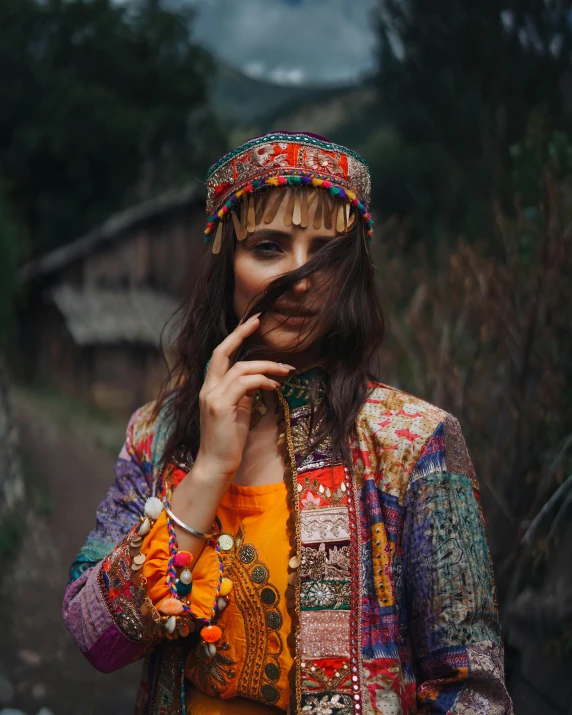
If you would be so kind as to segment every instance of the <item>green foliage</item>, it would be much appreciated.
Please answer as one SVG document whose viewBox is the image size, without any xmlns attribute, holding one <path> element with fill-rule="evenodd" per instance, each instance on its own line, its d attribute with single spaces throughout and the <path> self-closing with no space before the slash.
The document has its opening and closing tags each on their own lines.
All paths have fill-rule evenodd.
<svg viewBox="0 0 572 715">
<path fill-rule="evenodd" d="M 16 556 L 22 542 L 25 532 L 25 524 L 21 515 L 16 512 L 5 512 L 0 515 L 0 565 L 4 565 L 9 560 Z"/>
<path fill-rule="evenodd" d="M 371 162 L 377 179 L 374 186 L 376 207 L 387 213 L 396 211 L 411 218 L 419 234 L 434 236 L 441 228 L 452 235 L 462 232 L 472 237 L 490 233 L 491 203 L 511 200 L 510 147 L 522 138 L 531 110 L 549 118 L 555 129 L 563 128 L 568 120 L 563 107 L 563 76 L 572 69 L 570 59 L 571 35 L 566 3 L 546 3 L 542 0 L 517 0 L 509 10 L 498 0 L 484 0 L 480 3 L 458 0 L 428 3 L 423 0 L 381 0 L 379 15 L 380 39 L 378 87 L 383 111 L 396 134 L 395 145 L 378 154 Z"/>
<path fill-rule="evenodd" d="M 512 146 L 510 150 L 513 161 L 513 177 L 514 189 L 517 194 L 522 205 L 530 209 L 540 203 L 544 180 L 544 174 L 548 166 L 556 178 L 563 179 L 572 174 L 572 138 L 564 132 L 550 131 L 550 124 L 538 115 L 532 115 L 529 120 L 525 136 L 521 142 Z"/>
<path fill-rule="evenodd" d="M 0 65 L 3 69 L 3 80 L 0 84 L 0 169 L 6 197 L 29 238 L 28 253 L 36 253 L 74 238 L 116 209 L 177 185 L 196 172 L 202 174 L 210 157 L 204 155 L 205 147 L 222 143 L 220 131 L 206 108 L 208 78 L 213 74 L 213 64 L 207 53 L 190 42 L 190 15 L 163 10 L 158 2 L 116 4 L 108 0 L 1 0 L 0 7 Z"/>
</svg>

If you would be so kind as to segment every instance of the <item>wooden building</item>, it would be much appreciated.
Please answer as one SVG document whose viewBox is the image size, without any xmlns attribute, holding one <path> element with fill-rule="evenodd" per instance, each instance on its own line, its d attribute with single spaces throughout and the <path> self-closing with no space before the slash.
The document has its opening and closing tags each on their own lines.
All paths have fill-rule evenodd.
<svg viewBox="0 0 572 715">
<path fill-rule="evenodd" d="M 122 416 L 156 396 L 166 370 L 160 347 L 161 332 L 167 350 L 176 328 L 173 321 L 163 330 L 190 286 L 203 250 L 204 197 L 200 186 L 191 186 L 186 189 L 142 204 L 114 216 L 85 236 L 25 265 L 19 274 L 26 290 L 26 301 L 19 320 L 19 339 L 23 360 L 23 374 L 28 379 L 58 386 L 89 402 Z"/>
</svg>

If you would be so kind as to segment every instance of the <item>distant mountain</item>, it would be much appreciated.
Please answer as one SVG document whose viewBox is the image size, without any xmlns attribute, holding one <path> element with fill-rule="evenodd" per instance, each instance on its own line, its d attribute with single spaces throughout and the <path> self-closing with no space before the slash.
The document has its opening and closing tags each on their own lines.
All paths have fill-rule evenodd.
<svg viewBox="0 0 572 715">
<path fill-rule="evenodd" d="M 379 128 L 379 112 L 375 110 L 376 92 L 369 79 L 360 86 L 352 85 L 338 86 L 280 85 L 249 77 L 237 69 L 221 63 L 211 87 L 211 101 L 215 113 L 228 133 L 231 144 L 235 145 L 248 137 L 278 129 L 293 131 L 307 131 L 326 136 L 334 141 L 344 142 L 356 148 L 367 145 L 370 134 Z"/>
<path fill-rule="evenodd" d="M 251 78 L 239 70 L 220 61 L 217 65 L 217 73 L 211 87 L 211 99 L 216 113 L 223 125 L 230 129 L 256 124 L 262 116 L 270 115 L 282 106 L 298 106 L 301 102 L 314 96 L 331 90 L 331 88 L 315 87 L 304 85 L 281 85 L 260 79 Z"/>
</svg>

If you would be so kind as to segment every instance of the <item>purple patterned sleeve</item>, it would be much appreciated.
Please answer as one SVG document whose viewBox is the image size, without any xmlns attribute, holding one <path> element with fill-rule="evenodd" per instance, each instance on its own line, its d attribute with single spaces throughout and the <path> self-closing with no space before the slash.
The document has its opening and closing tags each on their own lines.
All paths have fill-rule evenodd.
<svg viewBox="0 0 572 715">
<path fill-rule="evenodd" d="M 150 459 L 145 459 L 147 450 L 141 449 L 142 431 L 148 431 L 148 423 L 142 424 L 145 407 L 134 414 L 128 425 L 126 441 L 115 466 L 115 480 L 97 510 L 95 527 L 89 535 L 72 566 L 63 604 L 63 619 L 69 631 L 80 650 L 95 667 L 104 672 L 110 672 L 130 663 L 146 654 L 155 639 L 154 628 L 142 615 L 139 607 L 144 597 L 144 589 L 134 584 L 131 578 L 129 551 L 126 537 L 138 524 L 146 499 L 151 495 L 152 464 Z M 146 441 L 147 446 L 152 439 L 152 435 Z"/>
<path fill-rule="evenodd" d="M 511 715 L 512 704 L 504 683 L 503 654 L 492 569 L 475 473 L 457 420 L 448 415 L 429 440 L 412 473 L 406 497 L 403 542 L 405 576 L 410 627 L 417 665 L 417 697 L 419 713 L 457 715 Z"/>
</svg>

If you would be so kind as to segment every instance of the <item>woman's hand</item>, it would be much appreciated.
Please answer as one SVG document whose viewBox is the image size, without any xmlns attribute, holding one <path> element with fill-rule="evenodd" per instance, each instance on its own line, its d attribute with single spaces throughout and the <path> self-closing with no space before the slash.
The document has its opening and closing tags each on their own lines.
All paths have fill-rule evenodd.
<svg viewBox="0 0 572 715">
<path fill-rule="evenodd" d="M 232 356 L 247 337 L 254 333 L 259 326 L 259 318 L 257 314 L 238 326 L 213 352 L 199 397 L 200 413 L 200 446 L 196 462 L 207 473 L 230 482 L 240 465 L 249 430 L 252 404 L 257 389 L 274 390 L 281 383 L 266 376 L 265 373 L 283 376 L 289 374 L 294 367 L 271 361 L 259 360 L 238 362 L 231 366 Z"/>
</svg>

